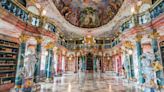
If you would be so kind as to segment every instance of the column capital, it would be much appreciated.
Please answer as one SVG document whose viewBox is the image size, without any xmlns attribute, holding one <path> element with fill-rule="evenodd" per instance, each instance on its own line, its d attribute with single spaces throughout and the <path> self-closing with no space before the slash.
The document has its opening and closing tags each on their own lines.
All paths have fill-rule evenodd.
<svg viewBox="0 0 164 92">
<path fill-rule="evenodd" d="M 135 48 L 134 47 L 134 46 L 131 41 L 125 41 L 124 43 L 124 47 L 131 49 Z"/>
<path fill-rule="evenodd" d="M 19 36 L 19 40 L 23 43 L 25 43 L 30 37 L 30 36 L 26 34 L 22 34 Z"/>
<path fill-rule="evenodd" d="M 43 38 L 41 37 L 36 37 L 37 44 L 41 44 L 43 42 Z"/>
<path fill-rule="evenodd" d="M 141 42 L 141 41 L 143 37 L 142 35 L 136 35 L 135 40 L 137 42 Z"/>
<path fill-rule="evenodd" d="M 49 42 L 45 47 L 47 49 L 53 49 L 54 47 L 55 46 L 53 42 Z"/>
<path fill-rule="evenodd" d="M 157 39 L 160 35 L 156 30 L 152 32 L 149 36 L 149 37 L 153 39 Z"/>
</svg>

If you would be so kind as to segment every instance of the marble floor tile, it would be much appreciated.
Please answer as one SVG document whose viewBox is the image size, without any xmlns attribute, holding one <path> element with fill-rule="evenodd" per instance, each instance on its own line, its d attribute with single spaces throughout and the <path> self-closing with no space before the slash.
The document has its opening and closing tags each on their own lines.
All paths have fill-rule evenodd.
<svg viewBox="0 0 164 92">
<path fill-rule="evenodd" d="M 61 77 L 54 77 L 54 78 L 53 82 L 48 83 L 44 82 L 40 82 L 41 86 L 41 91 L 39 92 L 143 92 L 137 88 L 133 85 L 128 83 L 126 83 L 120 78 L 113 75 L 111 75 L 107 73 L 102 73 L 104 74 L 98 73 L 87 73 L 89 74 L 83 73 L 79 73 L 77 74 L 72 74 L 64 75 Z"/>
</svg>

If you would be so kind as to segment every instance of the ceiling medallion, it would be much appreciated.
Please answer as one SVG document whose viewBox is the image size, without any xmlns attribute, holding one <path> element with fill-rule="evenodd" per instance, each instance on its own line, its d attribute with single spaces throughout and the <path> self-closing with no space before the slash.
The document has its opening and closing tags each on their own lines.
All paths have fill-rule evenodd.
<svg viewBox="0 0 164 92">
<path fill-rule="evenodd" d="M 124 0 L 53 0 L 55 5 L 60 12 L 62 16 L 64 16 L 65 19 L 72 24 L 78 27 L 87 28 L 94 28 L 99 27 L 106 24 L 111 20 L 112 20 L 119 10 Z"/>
</svg>

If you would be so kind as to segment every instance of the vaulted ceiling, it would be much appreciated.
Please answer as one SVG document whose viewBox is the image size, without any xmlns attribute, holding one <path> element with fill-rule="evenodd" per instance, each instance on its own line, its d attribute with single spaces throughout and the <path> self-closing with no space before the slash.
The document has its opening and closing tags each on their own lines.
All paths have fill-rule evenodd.
<svg viewBox="0 0 164 92">
<path fill-rule="evenodd" d="M 117 27 L 117 26 L 120 22 L 120 20 L 125 18 L 126 17 L 131 15 L 131 7 L 132 9 L 134 2 L 139 0 L 37 0 L 37 2 L 35 2 L 44 8 L 44 11 L 46 11 L 45 16 L 49 17 L 52 21 L 54 21 L 61 31 L 65 34 L 66 38 L 76 38 L 83 37 L 89 34 L 94 36 L 97 37 L 110 37 L 115 31 Z"/>
<path fill-rule="evenodd" d="M 123 0 L 53 0 L 54 3 L 57 8 L 60 12 L 63 17 L 70 23 L 78 27 L 87 28 L 94 28 L 99 27 L 106 24 L 111 20 L 113 19 L 113 18 L 117 13 L 123 2 Z"/>
</svg>

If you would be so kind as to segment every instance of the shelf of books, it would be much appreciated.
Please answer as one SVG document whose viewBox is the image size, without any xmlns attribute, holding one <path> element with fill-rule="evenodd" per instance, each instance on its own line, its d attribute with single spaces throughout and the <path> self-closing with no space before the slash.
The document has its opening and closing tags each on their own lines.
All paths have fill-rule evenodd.
<svg viewBox="0 0 164 92">
<path fill-rule="evenodd" d="M 15 81 L 16 69 L 17 62 L 18 50 L 19 44 L 15 42 L 7 40 L 5 40 L 1 38 L 0 39 L 0 89 L 4 89 L 6 86 L 6 88 L 11 87 L 11 85 L 13 86 Z"/>
</svg>

